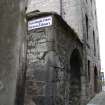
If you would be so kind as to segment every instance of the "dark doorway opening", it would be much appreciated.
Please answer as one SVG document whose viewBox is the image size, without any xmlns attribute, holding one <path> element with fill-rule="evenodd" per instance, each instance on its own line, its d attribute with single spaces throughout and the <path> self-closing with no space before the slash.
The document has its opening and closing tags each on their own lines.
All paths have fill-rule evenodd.
<svg viewBox="0 0 105 105">
<path fill-rule="evenodd" d="M 77 49 L 73 49 L 75 50 L 73 51 L 70 59 L 70 67 L 71 65 L 70 74 L 70 88 L 71 86 L 70 91 L 70 105 L 80 105 L 81 91 L 81 72 L 82 62 L 79 51 Z"/>
<path fill-rule="evenodd" d="M 96 66 L 94 69 L 94 92 L 97 93 L 98 91 L 98 72 Z"/>
</svg>

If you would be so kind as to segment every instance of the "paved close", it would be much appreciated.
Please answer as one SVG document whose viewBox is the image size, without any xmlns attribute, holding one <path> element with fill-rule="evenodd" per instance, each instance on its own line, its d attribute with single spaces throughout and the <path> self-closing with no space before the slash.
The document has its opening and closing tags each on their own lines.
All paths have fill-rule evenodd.
<svg viewBox="0 0 105 105">
<path fill-rule="evenodd" d="M 104 91 L 100 93 L 95 96 L 87 105 L 105 105 L 105 91 Z"/>
</svg>

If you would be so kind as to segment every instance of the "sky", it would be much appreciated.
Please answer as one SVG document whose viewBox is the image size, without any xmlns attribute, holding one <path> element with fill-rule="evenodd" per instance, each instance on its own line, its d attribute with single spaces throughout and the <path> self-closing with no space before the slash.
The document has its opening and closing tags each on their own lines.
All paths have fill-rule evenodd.
<svg viewBox="0 0 105 105">
<path fill-rule="evenodd" d="M 104 71 L 105 74 L 105 0 L 96 0 L 97 16 L 98 24 L 99 35 L 100 47 L 100 51 L 101 63 L 101 67 L 102 69 L 100 70 Z"/>
</svg>

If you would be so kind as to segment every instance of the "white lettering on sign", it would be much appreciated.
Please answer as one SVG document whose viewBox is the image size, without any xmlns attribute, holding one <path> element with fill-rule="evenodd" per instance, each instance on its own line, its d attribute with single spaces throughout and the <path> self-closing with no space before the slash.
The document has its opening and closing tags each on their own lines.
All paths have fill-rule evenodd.
<svg viewBox="0 0 105 105">
<path fill-rule="evenodd" d="M 29 31 L 35 29 L 45 27 L 53 25 L 52 24 L 52 17 L 50 16 L 46 17 L 33 20 L 30 20 L 28 23 L 28 29 Z"/>
</svg>

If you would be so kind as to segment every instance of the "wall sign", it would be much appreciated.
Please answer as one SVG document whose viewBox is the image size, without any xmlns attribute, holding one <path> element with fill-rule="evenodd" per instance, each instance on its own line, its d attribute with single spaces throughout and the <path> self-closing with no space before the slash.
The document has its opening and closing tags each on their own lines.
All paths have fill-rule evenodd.
<svg viewBox="0 0 105 105">
<path fill-rule="evenodd" d="M 52 25 L 52 17 L 50 16 L 46 17 L 45 17 L 33 20 L 28 21 L 28 31 L 39 28 L 50 26 Z"/>
</svg>

